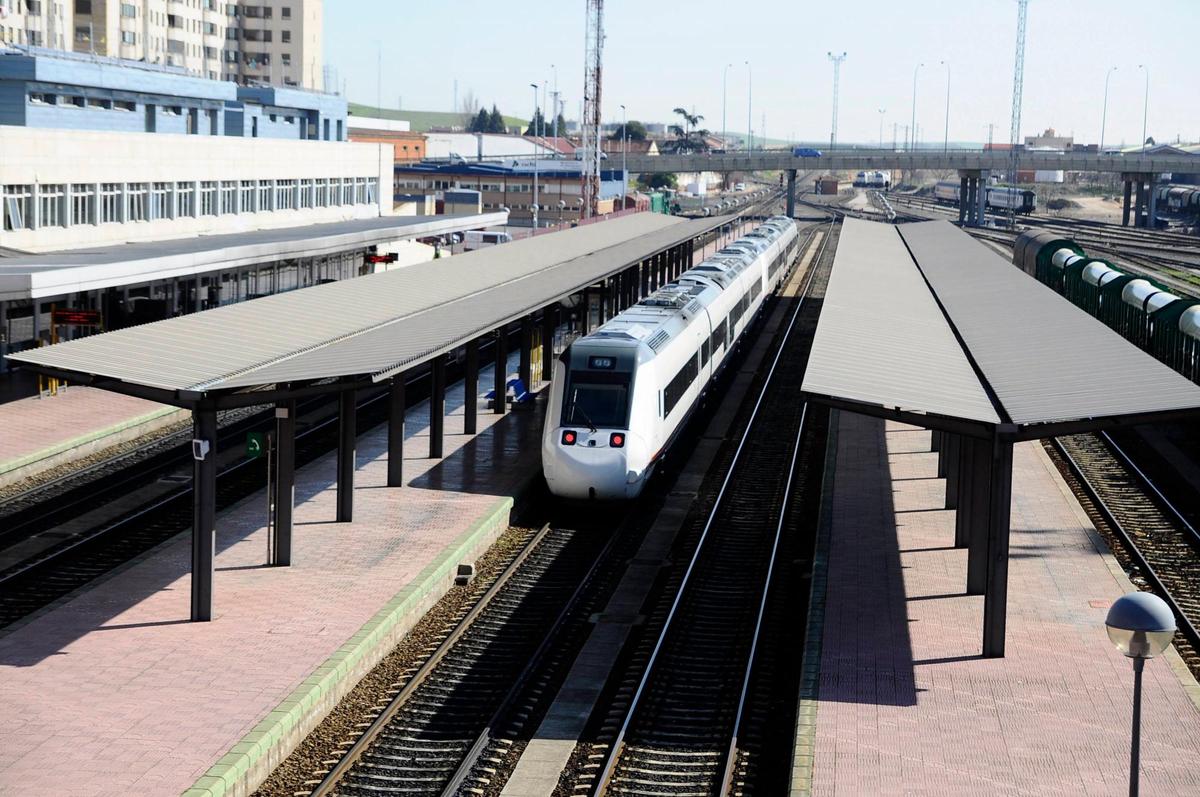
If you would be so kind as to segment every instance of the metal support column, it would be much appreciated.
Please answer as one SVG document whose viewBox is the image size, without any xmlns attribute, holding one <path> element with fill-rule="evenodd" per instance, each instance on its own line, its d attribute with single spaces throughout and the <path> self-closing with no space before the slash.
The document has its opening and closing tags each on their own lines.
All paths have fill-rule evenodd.
<svg viewBox="0 0 1200 797">
<path fill-rule="evenodd" d="M 966 194 L 960 197 L 960 204 L 965 202 L 966 206 L 965 217 L 966 226 L 975 226 L 975 203 L 976 181 L 968 175 L 967 180 Z"/>
<path fill-rule="evenodd" d="M 960 437 L 959 442 L 959 452 L 956 470 L 958 474 L 956 481 L 957 495 L 956 499 L 955 534 L 954 547 L 962 549 L 968 547 L 971 536 L 971 524 L 973 517 L 974 480 L 976 475 L 974 452 L 977 441 L 968 437 Z"/>
<path fill-rule="evenodd" d="M 527 314 L 520 319 L 520 337 L 519 368 L 518 375 L 526 390 L 532 389 L 532 356 L 533 334 L 533 319 L 531 315 Z"/>
<path fill-rule="evenodd" d="M 557 324 L 558 303 L 553 303 L 548 305 L 543 309 L 541 329 L 541 351 L 542 371 L 541 378 L 543 382 L 551 382 L 553 377 L 554 335 Z"/>
<path fill-rule="evenodd" d="M 971 446 L 970 471 L 971 496 L 968 503 L 969 513 L 966 518 L 966 527 L 968 554 L 966 592 L 972 595 L 982 595 L 986 592 L 988 575 L 988 533 L 991 484 L 991 441 L 974 439 Z"/>
<path fill-rule="evenodd" d="M 7 313 L 8 302 L 4 300 L 0 300 L 0 374 L 6 373 L 8 369 L 7 362 L 5 358 L 8 352 Z"/>
<path fill-rule="evenodd" d="M 790 217 L 795 217 L 795 192 L 797 171 L 793 169 L 787 171 L 787 188 L 786 215 Z"/>
<path fill-rule="evenodd" d="M 967 205 L 966 198 L 968 195 L 968 178 L 965 176 L 960 177 L 959 204 L 959 224 L 963 225 L 966 220 Z"/>
<path fill-rule="evenodd" d="M 942 445 L 941 447 L 943 433 L 936 430 L 931 430 L 930 437 L 930 452 L 940 452 Z"/>
<path fill-rule="evenodd" d="M 589 334 L 590 328 L 591 304 L 591 293 L 590 288 L 584 288 L 581 294 L 581 300 L 579 305 L 580 317 L 580 333 L 585 336 Z"/>
<path fill-rule="evenodd" d="M 478 399 L 478 382 L 480 343 L 478 338 L 474 338 L 466 344 L 464 370 L 464 434 L 473 434 L 477 433 Z"/>
<path fill-rule="evenodd" d="M 496 330 L 496 339 L 494 355 L 494 393 L 493 410 L 494 414 L 504 415 L 506 408 L 507 358 L 507 342 L 505 326 L 502 326 Z"/>
<path fill-rule="evenodd" d="M 400 487 L 404 485 L 403 472 L 403 460 L 406 412 L 406 387 L 405 383 L 406 373 L 402 372 L 393 376 L 389 387 L 388 410 L 388 442 L 387 487 Z"/>
<path fill-rule="evenodd" d="M 648 261 L 642 261 L 638 266 L 640 273 L 640 298 L 643 298 L 649 294 L 651 289 L 651 269 Z"/>
<path fill-rule="evenodd" d="M 981 172 L 976 181 L 976 226 L 984 226 L 986 217 L 986 201 L 987 195 L 988 173 L 986 170 Z"/>
<path fill-rule="evenodd" d="M 444 450 L 445 401 L 446 381 L 446 355 L 442 354 L 435 357 L 431 362 L 431 390 L 429 404 L 429 457 L 435 459 L 442 458 Z"/>
<path fill-rule="evenodd" d="M 1004 657 L 1005 639 L 1011 501 L 1013 445 L 1011 441 L 995 440 L 992 445 L 991 458 L 990 500 L 988 509 L 987 584 L 984 600 L 983 656 L 990 658 Z"/>
<path fill-rule="evenodd" d="M 276 418 L 275 515 L 274 532 L 275 540 L 273 566 L 291 566 L 293 520 L 295 497 L 295 426 L 296 402 L 292 399 L 277 403 L 275 413 Z"/>
<path fill-rule="evenodd" d="M 959 464 L 961 453 L 962 436 L 955 434 L 947 434 L 944 440 L 944 448 L 943 455 L 946 462 L 945 477 L 945 509 L 956 509 L 958 502 L 958 481 L 960 473 Z"/>
<path fill-rule="evenodd" d="M 193 429 L 194 447 L 193 487 L 194 493 L 192 548 L 191 613 L 192 622 L 212 620 L 215 541 L 217 448 L 217 420 L 215 407 L 202 405 L 193 410 Z M 207 451 L 200 451 L 206 444 Z M 195 454 L 203 457 L 196 460 Z"/>
<path fill-rule="evenodd" d="M 353 496 L 356 459 L 356 390 L 344 390 L 339 395 L 339 440 L 337 454 L 337 466 L 336 522 L 351 522 L 353 515 Z"/>
<path fill-rule="evenodd" d="M 1148 181 L 1147 198 L 1147 221 L 1146 226 L 1152 229 L 1156 226 L 1155 217 L 1156 219 L 1157 201 L 1156 195 L 1158 190 L 1156 175 L 1152 175 Z"/>
<path fill-rule="evenodd" d="M 1129 226 L 1131 203 L 1132 181 L 1126 177 L 1123 181 L 1122 226 Z"/>
<path fill-rule="evenodd" d="M 1144 227 L 1143 213 L 1144 205 L 1144 184 L 1140 176 L 1136 182 L 1136 193 L 1134 217 L 1134 227 Z"/>
</svg>

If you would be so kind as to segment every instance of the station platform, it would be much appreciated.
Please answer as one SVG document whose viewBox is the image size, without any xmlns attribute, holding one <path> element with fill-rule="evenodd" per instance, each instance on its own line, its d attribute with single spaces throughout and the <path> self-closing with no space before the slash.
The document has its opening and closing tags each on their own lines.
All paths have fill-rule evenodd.
<svg viewBox="0 0 1200 797">
<path fill-rule="evenodd" d="M 0 404 L 0 487 L 16 482 L 40 472 L 171 425 L 188 421 L 190 417 L 187 411 L 143 399 L 84 386 L 69 386 L 52 396 L 22 398 Z"/>
<path fill-rule="evenodd" d="M 0 793 L 28 795 L 241 794 L 265 777 L 290 749 L 392 647 L 449 586 L 458 563 L 474 561 L 508 525 L 514 501 L 536 480 L 540 466 L 539 444 L 544 400 L 495 416 L 481 407 L 478 436 L 462 435 L 462 383 L 448 390 L 444 459 L 427 459 L 428 403 L 411 407 L 406 421 L 405 488 L 386 488 L 386 424 L 359 437 L 354 523 L 335 523 L 335 452 L 297 471 L 293 566 L 266 567 L 265 495 L 253 495 L 218 516 L 214 621 L 189 623 L 190 530 L 0 637 Z M 481 369 L 480 385 L 491 385 L 490 368 Z"/>
<path fill-rule="evenodd" d="M 1108 641 L 1103 622 L 1112 600 L 1134 589 L 1038 442 L 1019 443 L 1014 450 L 1007 654 L 1002 658 L 981 657 L 982 596 L 965 595 L 966 550 L 954 548 L 954 511 L 944 509 L 944 488 L 928 431 L 845 412 L 836 414 L 833 480 L 826 482 L 825 509 L 806 656 L 820 663 L 806 671 L 798 712 L 792 795 L 1009 794 L 1117 795 L 1127 793 L 1133 674 L 1130 664 Z M 1147 663 L 1144 679 L 1141 784 L 1146 794 L 1200 794 L 1200 688 L 1172 648 L 1166 656 Z"/>
</svg>

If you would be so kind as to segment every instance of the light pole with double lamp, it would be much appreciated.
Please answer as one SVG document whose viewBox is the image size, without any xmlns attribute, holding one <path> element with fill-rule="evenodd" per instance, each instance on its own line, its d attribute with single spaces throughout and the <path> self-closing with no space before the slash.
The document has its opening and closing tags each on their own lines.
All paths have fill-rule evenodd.
<svg viewBox="0 0 1200 797">
<path fill-rule="evenodd" d="M 912 97 L 912 104 L 911 137 L 909 140 L 909 151 L 915 151 L 916 147 L 916 125 L 915 118 L 917 90 L 917 77 L 920 68 L 924 66 L 923 62 L 917 64 L 914 70 Z"/>
<path fill-rule="evenodd" d="M 538 226 L 538 183 L 539 179 L 538 166 L 538 149 L 540 145 L 537 140 L 535 127 L 539 110 L 538 103 L 538 86 L 535 82 L 528 85 L 533 89 L 534 103 L 534 113 L 531 119 L 531 132 L 534 137 L 534 153 L 533 158 L 534 174 L 531 210 L 532 218 L 532 227 L 535 233 Z"/>
<path fill-rule="evenodd" d="M 1130 797 L 1137 797 L 1139 788 L 1142 675 L 1145 661 L 1162 653 L 1171 642 L 1176 629 L 1174 614 L 1163 600 L 1148 592 L 1134 592 L 1120 597 L 1109 609 L 1105 622 L 1109 638 L 1122 653 L 1133 660 L 1134 678 L 1129 793 Z"/>
<path fill-rule="evenodd" d="M 622 104 L 620 107 L 622 111 L 622 171 L 621 210 L 625 210 L 626 204 L 627 182 L 626 164 L 627 150 L 627 119 L 626 106 Z"/>
</svg>

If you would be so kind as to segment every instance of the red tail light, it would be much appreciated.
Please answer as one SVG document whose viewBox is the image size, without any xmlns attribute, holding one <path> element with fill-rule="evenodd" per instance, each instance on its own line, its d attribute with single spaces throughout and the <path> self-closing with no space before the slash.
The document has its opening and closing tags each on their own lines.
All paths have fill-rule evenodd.
<svg viewBox="0 0 1200 797">
<path fill-rule="evenodd" d="M 625 440 L 625 435 L 622 433 L 612 433 L 610 436 L 610 446 L 614 448 L 620 448 L 624 446 Z"/>
<path fill-rule="evenodd" d="M 576 444 L 577 440 L 577 433 L 572 430 L 564 430 L 561 439 L 563 445 L 572 446 Z"/>
</svg>

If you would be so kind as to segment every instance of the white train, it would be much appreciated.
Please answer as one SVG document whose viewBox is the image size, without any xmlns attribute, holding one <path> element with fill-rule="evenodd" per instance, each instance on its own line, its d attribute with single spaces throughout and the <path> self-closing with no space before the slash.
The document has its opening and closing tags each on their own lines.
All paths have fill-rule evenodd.
<svg viewBox="0 0 1200 797">
<path fill-rule="evenodd" d="M 576 340 L 556 361 L 542 440 L 543 471 L 552 494 L 573 499 L 630 499 L 636 497 L 711 383 L 726 362 L 729 353 L 795 257 L 800 241 L 793 221 L 786 217 L 774 217 L 587 335 Z"/>
</svg>

